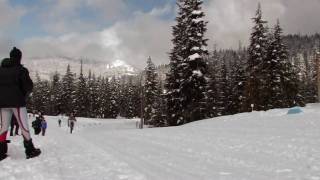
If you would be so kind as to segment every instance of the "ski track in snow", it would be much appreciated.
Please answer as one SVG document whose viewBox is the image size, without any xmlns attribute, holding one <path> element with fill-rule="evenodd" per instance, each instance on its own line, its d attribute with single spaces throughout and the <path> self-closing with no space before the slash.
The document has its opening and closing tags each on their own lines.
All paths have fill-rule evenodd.
<svg viewBox="0 0 320 180">
<path fill-rule="evenodd" d="M 235 180 L 289 180 L 293 179 L 310 180 L 320 180 L 320 104 L 312 104 L 303 109 L 304 113 L 296 115 L 286 115 L 287 109 L 277 109 L 266 112 L 255 112 L 223 117 L 191 123 L 180 127 L 140 129 L 135 129 L 135 120 L 118 119 L 114 120 L 105 120 L 78 118 L 74 134 L 69 133 L 64 118 L 62 129 L 57 126 L 57 117 L 47 117 L 48 128 L 46 137 L 33 136 L 34 144 L 42 150 L 42 154 L 37 158 L 26 160 L 22 143 L 22 136 L 8 138 L 13 141 L 9 146 L 9 157 L 0 163 L 0 180 L 86 180 L 90 179 L 105 180 Z"/>
</svg>

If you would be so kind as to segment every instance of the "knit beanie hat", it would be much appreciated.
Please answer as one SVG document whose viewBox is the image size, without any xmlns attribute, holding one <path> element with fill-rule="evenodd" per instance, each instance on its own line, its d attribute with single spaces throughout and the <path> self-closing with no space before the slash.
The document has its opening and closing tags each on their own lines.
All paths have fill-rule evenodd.
<svg viewBox="0 0 320 180">
<path fill-rule="evenodd" d="M 22 52 L 18 49 L 15 47 L 14 46 L 10 53 L 10 58 L 13 60 L 17 61 L 19 62 L 16 62 L 20 64 L 22 56 Z"/>
</svg>

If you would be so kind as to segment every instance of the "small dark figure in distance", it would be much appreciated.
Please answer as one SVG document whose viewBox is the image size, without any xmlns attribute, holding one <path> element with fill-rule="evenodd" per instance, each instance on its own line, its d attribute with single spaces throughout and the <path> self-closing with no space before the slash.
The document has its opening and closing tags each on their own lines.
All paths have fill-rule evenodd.
<svg viewBox="0 0 320 180">
<path fill-rule="evenodd" d="M 62 122 L 60 118 L 58 121 L 59 127 L 61 127 L 61 122 Z"/>
<path fill-rule="evenodd" d="M 73 113 L 71 113 L 68 120 L 68 123 L 70 127 L 70 133 L 72 134 L 76 120 L 76 118 L 75 118 Z"/>
<path fill-rule="evenodd" d="M 14 115 L 13 115 L 11 119 L 10 135 L 10 136 L 19 135 L 19 125 L 17 121 L 17 120 Z"/>
<path fill-rule="evenodd" d="M 46 131 L 47 127 L 47 123 L 45 119 L 43 118 L 41 121 L 41 126 L 42 136 L 45 136 Z"/>
</svg>

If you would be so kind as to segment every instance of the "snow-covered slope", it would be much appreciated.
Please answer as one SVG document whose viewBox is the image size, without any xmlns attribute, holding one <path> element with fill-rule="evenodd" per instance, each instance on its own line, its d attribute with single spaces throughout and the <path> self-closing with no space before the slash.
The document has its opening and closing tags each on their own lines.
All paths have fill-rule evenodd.
<svg viewBox="0 0 320 180">
<path fill-rule="evenodd" d="M 136 129 L 134 120 L 119 119 L 115 120 L 103 120 L 79 118 L 74 134 L 69 134 L 64 120 L 63 128 L 57 127 L 57 117 L 47 117 L 49 124 L 49 128 L 45 137 L 40 136 L 34 137 L 34 142 L 42 149 L 43 153 L 39 158 L 25 160 L 20 137 L 13 137 L 9 149 L 10 157 L 0 163 L 0 180 L 8 180 L 32 179 L 39 180 L 86 180 L 90 179 L 121 180 L 208 180 L 282 180 L 291 179 L 320 180 L 320 104 L 313 104 L 303 109 L 304 113 L 296 115 L 286 115 L 286 109 L 263 112 L 246 113 L 195 122 L 179 127 L 142 129 Z"/>
<path fill-rule="evenodd" d="M 79 74 L 81 61 L 80 59 L 69 58 L 65 57 L 55 57 L 53 58 L 35 58 L 27 59 L 23 61 L 24 65 L 28 68 L 32 77 L 35 77 L 37 71 L 40 77 L 44 79 L 48 79 L 52 77 L 53 73 L 57 71 L 63 76 L 66 72 L 67 65 L 69 64 L 73 73 Z M 118 60 L 111 62 L 95 61 L 84 59 L 83 62 L 83 71 L 86 76 L 90 70 L 98 76 L 100 75 L 108 77 L 114 76 L 129 75 L 134 75 L 138 73 L 138 69 L 135 68 L 124 61 Z"/>
</svg>

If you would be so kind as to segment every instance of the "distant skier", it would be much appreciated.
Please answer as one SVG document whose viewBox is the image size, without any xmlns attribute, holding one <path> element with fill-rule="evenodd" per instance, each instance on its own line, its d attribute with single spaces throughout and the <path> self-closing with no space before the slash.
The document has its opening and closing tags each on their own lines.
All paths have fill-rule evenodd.
<svg viewBox="0 0 320 180">
<path fill-rule="evenodd" d="M 43 118 L 41 121 L 41 126 L 42 136 L 45 136 L 46 131 L 47 127 L 47 123 L 45 119 Z"/>
<path fill-rule="evenodd" d="M 19 135 L 19 125 L 17 121 L 17 120 L 14 115 L 12 115 L 11 122 L 10 132 L 10 136 Z"/>
<path fill-rule="evenodd" d="M 76 118 L 75 118 L 73 113 L 71 113 L 69 117 L 68 122 L 70 129 L 70 133 L 72 134 L 76 120 Z"/>
<path fill-rule="evenodd" d="M 61 123 L 62 121 L 59 117 L 58 122 L 59 127 L 61 127 Z"/>
<path fill-rule="evenodd" d="M 27 110 L 26 107 L 26 99 L 31 92 L 33 88 L 33 83 L 30 77 L 27 69 L 21 65 L 22 52 L 18 49 L 15 46 L 10 53 L 10 59 L 6 59 L 2 61 L 0 69 L 0 115 L 1 119 L 0 136 L 0 160 L 1 160 L 7 157 L 7 151 L 8 149 L 6 137 L 12 114 L 16 117 L 21 128 L 21 132 L 24 140 L 23 142 L 25 149 L 26 158 L 32 158 L 40 155 L 41 153 L 40 149 L 35 148 L 33 144 L 31 136 L 29 131 Z"/>
</svg>

